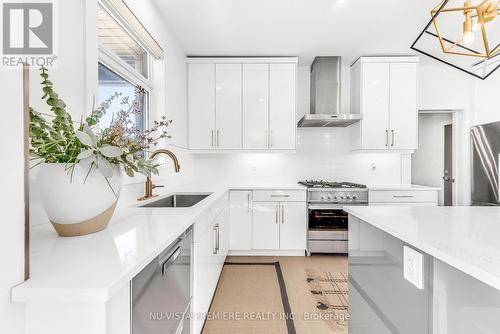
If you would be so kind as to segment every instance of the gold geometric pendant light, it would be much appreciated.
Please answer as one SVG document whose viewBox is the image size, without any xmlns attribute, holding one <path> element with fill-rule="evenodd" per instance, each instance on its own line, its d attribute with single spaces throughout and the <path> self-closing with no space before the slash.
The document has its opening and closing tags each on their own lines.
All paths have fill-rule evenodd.
<svg viewBox="0 0 500 334">
<path fill-rule="evenodd" d="M 500 0 L 444 0 L 436 7 L 430 11 L 431 19 L 412 46 L 413 49 L 482 79 L 486 78 L 500 66 L 500 18 L 496 19 L 500 10 Z"/>
</svg>

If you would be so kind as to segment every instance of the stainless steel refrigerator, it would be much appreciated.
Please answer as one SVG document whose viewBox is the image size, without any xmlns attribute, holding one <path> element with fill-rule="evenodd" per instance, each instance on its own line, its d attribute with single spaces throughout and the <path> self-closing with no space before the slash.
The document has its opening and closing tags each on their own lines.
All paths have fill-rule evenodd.
<svg viewBox="0 0 500 334">
<path fill-rule="evenodd" d="M 485 206 L 500 205 L 499 194 L 500 185 L 499 176 L 500 140 L 500 122 L 495 122 L 474 126 L 471 130 L 472 152 L 472 168 L 471 172 L 472 178 L 472 191 L 471 195 L 472 205 L 479 206 Z"/>
</svg>

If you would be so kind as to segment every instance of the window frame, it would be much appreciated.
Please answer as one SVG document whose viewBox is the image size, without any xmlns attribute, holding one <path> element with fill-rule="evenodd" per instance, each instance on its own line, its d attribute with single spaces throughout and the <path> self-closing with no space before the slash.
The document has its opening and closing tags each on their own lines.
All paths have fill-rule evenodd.
<svg viewBox="0 0 500 334">
<path fill-rule="evenodd" d="M 123 17 L 118 14 L 112 7 L 107 5 L 104 1 L 99 0 L 96 5 L 106 12 L 146 53 L 146 57 L 147 77 L 132 67 L 123 60 L 113 53 L 100 46 L 98 41 L 98 59 L 104 64 L 121 75 L 128 80 L 134 83 L 136 82 L 143 87 L 151 91 L 153 88 L 153 73 L 152 69 L 154 60 L 153 56 L 146 44 L 140 39 Z"/>
<path fill-rule="evenodd" d="M 97 3 L 100 9 L 104 10 L 125 31 L 146 53 L 146 58 L 147 78 L 112 52 L 101 47 L 98 41 L 98 62 L 124 79 L 128 81 L 133 85 L 140 86 L 145 89 L 147 93 L 144 100 L 144 123 L 143 125 L 146 130 L 150 125 L 150 114 L 154 90 L 153 77 L 154 57 L 143 42 L 139 39 L 123 18 L 104 2 L 100 0 Z M 99 82 L 97 84 L 99 87 Z"/>
</svg>

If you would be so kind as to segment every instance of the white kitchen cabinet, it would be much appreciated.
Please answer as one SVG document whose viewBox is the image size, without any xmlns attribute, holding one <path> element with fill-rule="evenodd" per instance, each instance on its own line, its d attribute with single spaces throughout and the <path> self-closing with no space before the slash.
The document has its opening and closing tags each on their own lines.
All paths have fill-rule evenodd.
<svg viewBox="0 0 500 334">
<path fill-rule="evenodd" d="M 193 264 L 192 268 L 193 272 L 193 290 L 192 311 L 195 316 L 192 323 L 193 333 L 200 333 L 203 326 L 204 320 L 201 316 L 208 311 L 217 283 L 216 269 L 217 268 L 213 253 L 215 249 L 215 234 L 212 223 L 208 226 L 202 222 L 197 222 L 194 227 L 196 230 L 198 226 L 205 226 L 204 231 L 199 233 L 199 238 L 193 243 Z"/>
<path fill-rule="evenodd" d="M 412 189 L 402 189 L 400 190 L 369 190 L 369 205 L 399 205 L 422 206 L 438 206 L 438 190 L 432 189 L 410 190 Z"/>
<path fill-rule="evenodd" d="M 417 69 L 418 57 L 362 57 L 352 65 L 351 71 L 351 113 L 362 113 L 362 120 L 350 126 L 350 143 L 352 151 L 392 151 L 403 152 L 416 150 L 418 141 L 417 134 Z"/>
<path fill-rule="evenodd" d="M 363 96 L 361 100 L 362 112 L 363 117 L 362 121 L 362 145 L 363 149 L 384 149 L 388 148 L 389 124 L 389 94 L 390 80 L 388 75 L 390 66 L 391 65 L 387 63 L 362 64 L 362 71 L 363 79 L 361 83 L 361 87 Z"/>
<path fill-rule="evenodd" d="M 279 202 L 253 202 L 253 222 L 252 245 L 252 249 L 259 250 L 279 250 L 280 233 L 279 214 L 280 207 Z"/>
<path fill-rule="evenodd" d="M 251 238 L 252 232 L 252 191 L 230 191 L 230 244 L 229 248 L 232 250 L 250 250 L 252 246 Z"/>
<path fill-rule="evenodd" d="M 269 91 L 269 64 L 243 64 L 243 148 L 252 150 L 259 149 L 267 149 L 269 144 Z"/>
<path fill-rule="evenodd" d="M 269 149 L 282 150 L 293 150 L 296 146 L 296 130 L 297 126 L 296 117 L 296 64 L 270 64 L 269 71 Z"/>
<path fill-rule="evenodd" d="M 390 118 L 391 140 L 391 149 L 399 150 L 412 149 L 416 149 L 418 141 L 417 122 L 418 124 L 417 97 L 417 63 L 390 63 Z"/>
<path fill-rule="evenodd" d="M 285 58 L 188 58 L 188 115 L 189 149 L 202 152 L 212 152 L 278 150 L 296 150 L 296 76 L 297 58 L 289 57 Z"/>
<path fill-rule="evenodd" d="M 216 64 L 216 85 L 216 105 L 215 112 L 216 116 L 215 127 L 215 143 L 216 149 L 241 149 L 242 145 L 242 130 L 241 126 L 242 122 L 242 115 L 241 111 L 242 103 L 242 92 L 241 88 L 242 68 L 241 64 Z"/>
<path fill-rule="evenodd" d="M 202 150 L 215 148 L 215 93 L 215 64 L 189 64 L 188 71 L 188 89 L 189 93 L 188 106 L 188 112 L 189 116 L 188 125 L 189 147 L 192 149 L 198 149 Z"/>
<path fill-rule="evenodd" d="M 306 237 L 307 233 L 306 220 L 307 222 L 306 213 L 306 204 L 301 202 L 280 202 L 281 209 L 280 220 L 280 250 L 287 250 L 306 249 Z"/>
<path fill-rule="evenodd" d="M 253 194 L 253 220 L 252 249 L 257 250 L 306 250 L 306 233 L 307 225 L 306 210 L 305 191 L 293 190 L 255 190 Z"/>
<path fill-rule="evenodd" d="M 227 205 L 227 197 L 225 196 L 213 205 L 214 210 L 208 212 L 194 224 L 194 233 L 192 261 L 192 288 L 193 293 L 192 306 L 192 333 L 200 334 L 204 321 L 204 317 L 207 313 L 216 290 L 217 285 L 229 248 L 229 211 Z M 225 203 L 226 205 L 220 211 L 219 207 Z M 219 212 L 215 218 L 212 214 L 214 212 Z"/>
</svg>

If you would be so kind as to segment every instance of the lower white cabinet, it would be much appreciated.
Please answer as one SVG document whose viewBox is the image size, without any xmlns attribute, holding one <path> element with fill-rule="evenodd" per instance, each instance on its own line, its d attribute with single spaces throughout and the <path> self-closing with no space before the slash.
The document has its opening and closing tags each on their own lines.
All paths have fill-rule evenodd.
<svg viewBox="0 0 500 334">
<path fill-rule="evenodd" d="M 280 239 L 280 249 L 285 250 L 306 249 L 306 237 L 307 233 L 306 218 L 306 211 L 307 211 L 305 203 L 299 202 L 280 202 L 281 210 Z"/>
<path fill-rule="evenodd" d="M 247 253 L 239 253 L 251 255 L 253 250 L 255 255 L 263 255 L 267 251 L 300 251 L 306 249 L 307 222 L 306 215 L 306 192 L 301 190 L 260 189 L 262 190 L 233 190 L 230 194 L 230 251 L 247 251 Z"/>
<path fill-rule="evenodd" d="M 220 212 L 214 220 L 209 213 L 195 223 L 194 227 L 195 231 L 195 237 L 193 245 L 192 264 L 193 297 L 192 304 L 192 333 L 197 334 L 201 332 L 207 314 L 218 283 L 219 277 L 229 249 L 229 213 L 227 205 Z M 223 197 L 222 201 L 227 201 L 227 197 Z"/>
<path fill-rule="evenodd" d="M 230 235 L 230 250 L 251 250 L 252 245 L 251 241 L 252 227 L 252 191 L 231 191 L 230 196 L 230 220 L 231 224 Z"/>
<path fill-rule="evenodd" d="M 258 250 L 299 250 L 306 249 L 306 204 L 302 202 L 254 202 L 254 220 L 253 218 L 252 248 Z"/>
<path fill-rule="evenodd" d="M 279 249 L 280 230 L 279 215 L 279 210 L 280 206 L 279 202 L 255 202 L 253 206 L 254 210 L 253 220 L 252 249 L 261 250 L 274 250 Z"/>
</svg>

